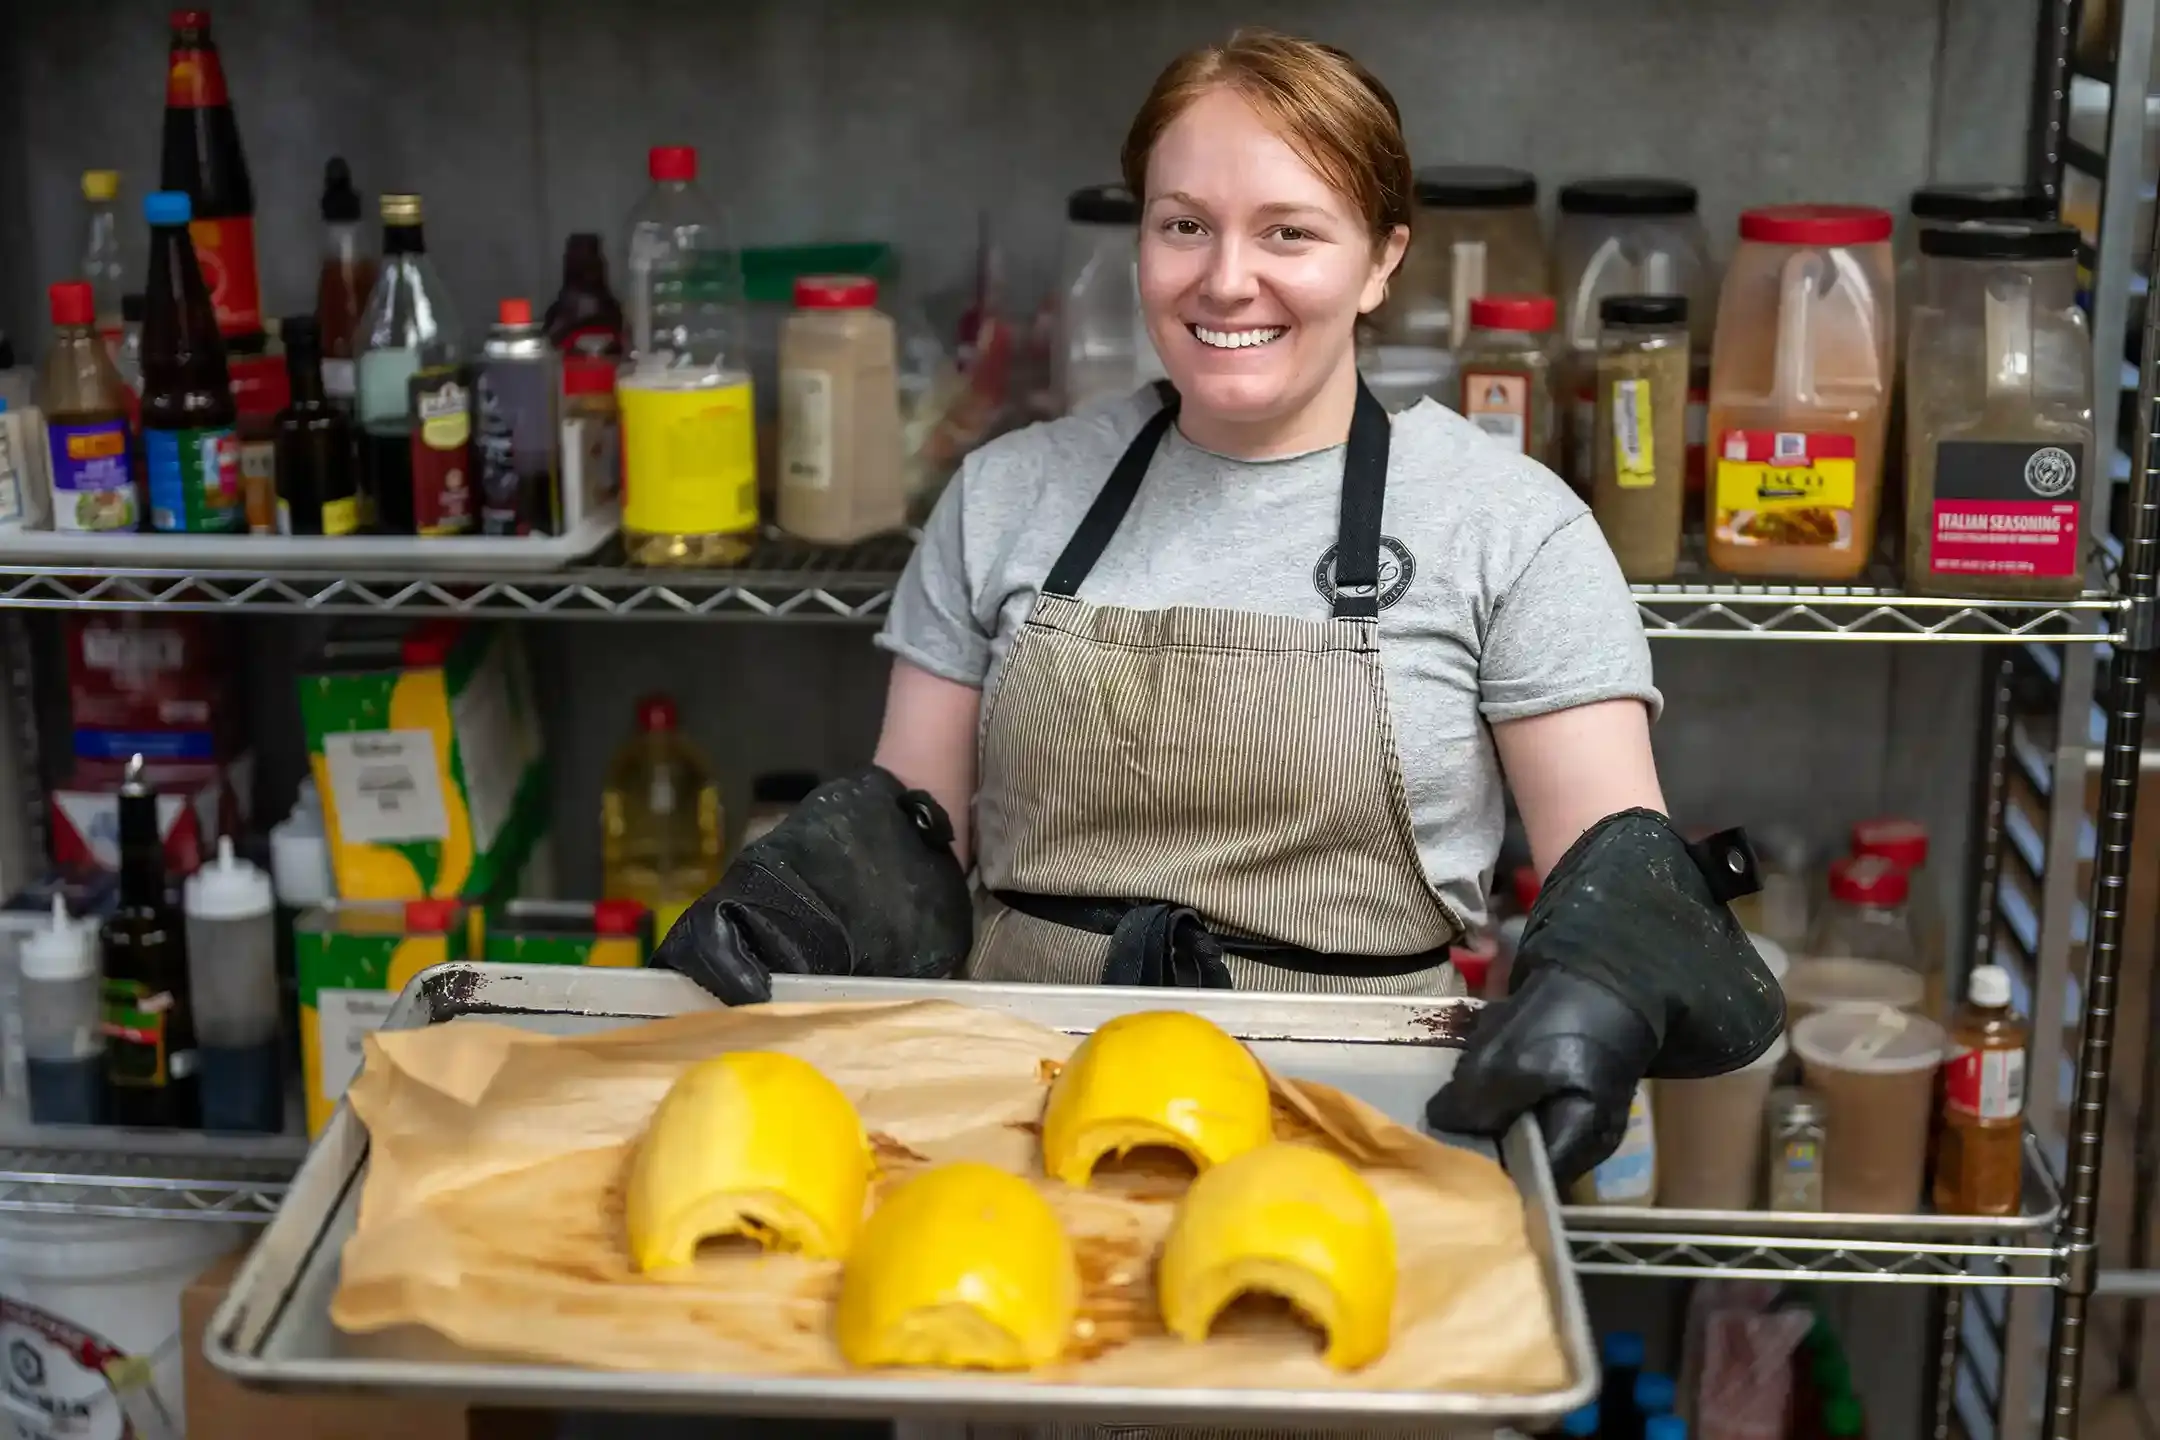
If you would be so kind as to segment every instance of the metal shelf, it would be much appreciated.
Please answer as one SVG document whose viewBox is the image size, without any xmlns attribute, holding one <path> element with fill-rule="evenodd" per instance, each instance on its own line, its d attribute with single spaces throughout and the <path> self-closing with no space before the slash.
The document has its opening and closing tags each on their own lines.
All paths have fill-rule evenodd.
<svg viewBox="0 0 2160 1440">
<path fill-rule="evenodd" d="M 0 1131 L 0 1212 L 187 1222 L 265 1223 L 277 1209 L 306 1149 L 299 1137 L 249 1137 L 58 1127 L 12 1126 Z"/>
<path fill-rule="evenodd" d="M 1820 1236 L 1760 1236 L 1706 1232 L 1570 1230 L 1569 1244 L 1580 1273 L 1688 1279 L 1711 1271 L 1732 1278 L 1816 1281 L 1826 1283 L 1890 1283 L 2051 1288 L 2057 1285 L 2058 1250 L 2051 1244 L 1972 1243 Z"/>
</svg>

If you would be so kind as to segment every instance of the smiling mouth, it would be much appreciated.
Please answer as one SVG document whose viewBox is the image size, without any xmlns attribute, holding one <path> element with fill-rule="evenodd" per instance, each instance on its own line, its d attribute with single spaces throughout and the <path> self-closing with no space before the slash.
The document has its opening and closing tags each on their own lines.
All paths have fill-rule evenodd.
<svg viewBox="0 0 2160 1440">
<path fill-rule="evenodd" d="M 1280 326 L 1233 330 L 1216 330 L 1189 323 L 1187 328 L 1195 338 L 1208 347 L 1226 350 L 1253 348 L 1271 343 L 1287 333 L 1288 326 Z"/>
</svg>

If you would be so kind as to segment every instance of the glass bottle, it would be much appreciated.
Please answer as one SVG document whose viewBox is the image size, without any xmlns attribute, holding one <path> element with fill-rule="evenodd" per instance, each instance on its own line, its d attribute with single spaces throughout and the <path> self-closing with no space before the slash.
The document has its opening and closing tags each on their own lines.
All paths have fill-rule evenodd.
<svg viewBox="0 0 2160 1440">
<path fill-rule="evenodd" d="M 357 446 L 345 408 L 327 397 L 318 323 L 314 316 L 293 316 L 280 325 L 291 401 L 275 422 L 279 533 L 334 536 L 352 533 L 358 528 Z"/>
<path fill-rule="evenodd" d="M 97 333 L 111 351 L 117 351 L 123 324 L 121 306 L 125 285 L 125 268 L 118 208 L 119 172 L 107 169 L 85 170 L 80 181 L 86 208 L 81 276 L 93 289 Z"/>
<path fill-rule="evenodd" d="M 94 331 L 95 301 L 91 286 L 78 280 L 50 286 L 49 296 L 54 332 L 41 372 L 38 397 L 44 413 L 54 527 L 63 531 L 128 531 L 137 528 L 139 519 L 131 450 L 126 389 L 105 347 Z M 25 509 L 34 513 L 43 510 L 42 497 L 24 497 Z"/>
<path fill-rule="evenodd" d="M 1460 413 L 1507 449 L 1522 453 L 1550 468 L 1558 463 L 1552 381 L 1553 364 L 1552 335 L 1556 314 L 1555 301 L 1544 295 L 1488 295 L 1472 299 L 1468 307 L 1470 327 L 1458 352 Z"/>
<path fill-rule="evenodd" d="M 172 12 L 166 103 L 163 122 L 160 188 L 185 194 L 191 202 L 191 236 L 208 282 L 214 314 L 222 337 L 239 353 L 256 354 L 264 348 L 263 321 L 254 227 L 255 197 L 219 52 L 211 33 L 211 18 L 207 10 L 187 9 Z"/>
<path fill-rule="evenodd" d="M 324 227 L 324 245 L 318 282 L 315 318 L 318 322 L 323 392 L 330 401 L 351 413 L 357 385 L 355 361 L 359 324 L 378 275 L 378 260 L 366 250 L 361 223 L 361 197 L 352 185 L 349 167 L 341 157 L 332 157 L 326 164 L 320 211 Z"/>
<path fill-rule="evenodd" d="M 357 401 L 361 430 L 363 521 L 382 534 L 457 534 L 471 528 L 475 509 L 471 485 L 469 396 L 462 369 L 462 340 L 442 282 L 426 251 L 420 196 L 387 193 L 379 200 L 383 226 L 383 260 L 358 330 Z"/>
<path fill-rule="evenodd" d="M 125 1127 L 197 1128 L 201 1119 L 189 972 L 182 916 L 169 898 L 156 791 L 147 784 L 141 755 L 129 760 L 117 801 L 121 866 L 117 904 L 100 931 L 108 1121 Z"/>
<path fill-rule="evenodd" d="M 1986 964 L 1971 971 L 1967 1001 L 1950 1021 L 1951 1049 L 1943 1074 L 1941 1127 L 1933 1183 L 1935 1209 L 1947 1214 L 2003 1216 L 2018 1214 L 2022 1199 L 2023 1117 L 2029 1037 L 2024 1022 L 2011 1012 L 2011 986 L 2007 970 Z"/>
<path fill-rule="evenodd" d="M 635 899 L 655 911 L 656 935 L 664 936 L 680 913 L 720 879 L 723 842 L 722 810 L 711 767 L 697 747 L 681 734 L 675 702 L 666 695 L 651 695 L 638 702 L 638 732 L 619 750 L 610 767 L 602 797 L 603 892 L 608 899 Z"/>
<path fill-rule="evenodd" d="M 580 231 L 567 237 L 562 262 L 561 288 L 545 310 L 543 324 L 548 341 L 568 358 L 616 360 L 623 354 L 625 318 L 622 305 L 609 286 L 600 235 Z"/>
<path fill-rule="evenodd" d="M 217 318 L 190 233 L 191 205 L 185 194 L 163 190 L 148 197 L 144 209 L 153 231 L 143 341 L 142 430 L 151 527 L 162 532 L 230 533 L 244 526 L 236 406 Z"/>
</svg>

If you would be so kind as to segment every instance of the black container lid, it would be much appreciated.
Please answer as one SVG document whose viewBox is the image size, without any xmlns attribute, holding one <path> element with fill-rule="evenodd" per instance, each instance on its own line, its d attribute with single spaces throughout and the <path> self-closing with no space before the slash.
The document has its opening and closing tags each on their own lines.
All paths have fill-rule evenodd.
<svg viewBox="0 0 2160 1440">
<path fill-rule="evenodd" d="M 146 313 L 146 294 L 139 292 L 132 292 L 122 295 L 122 315 L 124 323 L 137 324 L 142 322 Z"/>
<path fill-rule="evenodd" d="M 2054 222 L 2016 223 L 1978 222 L 1924 229 L 1918 237 L 1920 253 L 1929 257 L 2013 262 L 2075 259 L 2081 236 L 2075 227 Z"/>
<path fill-rule="evenodd" d="M 1685 324 L 1688 316 L 1687 297 L 1675 295 L 1614 295 L 1603 298 L 1599 304 L 1599 319 L 1604 324 L 1639 326 L 1676 326 Z"/>
<path fill-rule="evenodd" d="M 1414 191 L 1417 204 L 1431 208 L 1475 209 L 1528 207 L 1537 203 L 1537 181 L 1529 172 L 1510 167 L 1482 165 L 1452 165 L 1428 167 L 1416 171 Z"/>
<path fill-rule="evenodd" d="M 325 223 L 358 223 L 362 214 L 361 198 L 353 186 L 347 162 L 341 157 L 333 157 L 326 163 L 320 213 Z"/>
<path fill-rule="evenodd" d="M 1141 211 L 1140 201 L 1122 183 L 1081 188 L 1069 194 L 1067 210 L 1069 220 L 1078 223 L 1109 225 L 1137 225 Z"/>
<path fill-rule="evenodd" d="M 1696 187 L 1683 181 L 1649 176 L 1594 177 L 1564 184 L 1558 192 L 1558 206 L 1562 213 L 1605 216 L 1678 216 L 1696 213 L 1699 198 Z"/>
<path fill-rule="evenodd" d="M 2043 191 L 2019 185 L 1995 183 L 1932 184 L 1914 191 L 1909 201 L 1910 214 L 1919 219 L 1952 223 L 1995 220 L 2039 221 L 2052 218 L 2048 201 Z"/>
<path fill-rule="evenodd" d="M 754 778 L 752 786 L 753 802 L 760 804 L 795 804 L 806 798 L 820 783 L 815 773 L 807 771 L 782 771 L 762 774 Z"/>
<path fill-rule="evenodd" d="M 317 316 L 310 314 L 299 314 L 283 319 L 279 324 L 279 335 L 281 342 L 288 353 L 301 349 L 313 351 L 320 347 L 320 326 Z"/>
</svg>

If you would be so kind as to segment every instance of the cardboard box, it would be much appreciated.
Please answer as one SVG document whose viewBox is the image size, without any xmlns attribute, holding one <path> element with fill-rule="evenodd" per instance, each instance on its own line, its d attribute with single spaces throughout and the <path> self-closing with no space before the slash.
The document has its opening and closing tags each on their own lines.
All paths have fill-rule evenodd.
<svg viewBox="0 0 2160 1440">
<path fill-rule="evenodd" d="M 523 865 L 545 825 L 547 799 L 533 689 L 518 628 L 435 620 L 396 635 L 333 639 L 299 686 L 310 761 L 321 797 L 339 895 L 349 901 L 489 896 Z"/>
<path fill-rule="evenodd" d="M 381 1026 L 398 994 L 413 976 L 430 967 L 467 957 L 470 931 L 466 916 L 454 902 L 340 902 L 306 911 L 295 923 L 295 961 L 308 1132 L 318 1136 L 362 1064 L 364 1036 Z"/>
<path fill-rule="evenodd" d="M 145 778 L 159 793 L 159 816 L 168 873 L 176 877 L 190 874 L 216 852 L 216 836 L 240 832 L 247 820 L 246 798 L 252 785 L 252 756 L 244 756 L 227 764 L 146 760 Z M 78 759 L 67 782 L 51 792 L 53 860 L 59 868 L 90 867 L 116 872 L 120 864 L 118 837 L 118 793 L 125 772 L 125 761 Z"/>
<path fill-rule="evenodd" d="M 654 945 L 654 919 L 651 909 L 633 900 L 607 900 L 596 902 L 513 899 L 504 904 L 475 910 L 480 937 L 474 949 L 484 963 L 518 965 L 566 965 L 608 968 L 637 968 L 645 965 Z"/>
<path fill-rule="evenodd" d="M 230 703 L 222 628 L 209 616 L 117 614 L 66 619 L 67 664 L 73 755 L 83 759 L 124 761 L 136 752 L 153 761 L 218 762 L 234 753 L 236 706 Z"/>
</svg>

